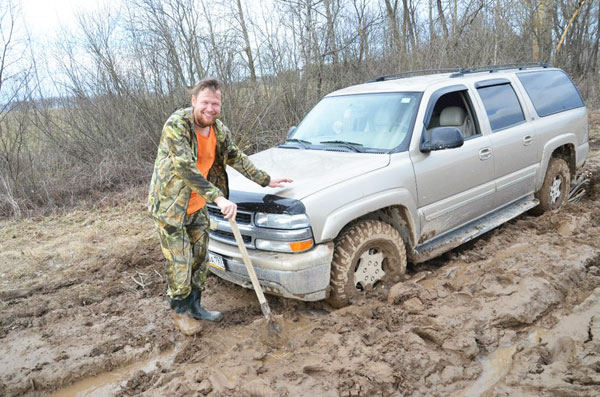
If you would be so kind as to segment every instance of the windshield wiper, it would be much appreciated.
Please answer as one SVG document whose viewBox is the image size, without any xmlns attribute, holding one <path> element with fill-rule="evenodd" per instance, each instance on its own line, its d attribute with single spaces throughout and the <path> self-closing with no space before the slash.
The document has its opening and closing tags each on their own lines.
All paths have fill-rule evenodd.
<svg viewBox="0 0 600 397">
<path fill-rule="evenodd" d="M 279 145 L 279 147 L 286 147 L 285 144 L 288 143 L 299 143 L 302 148 L 306 149 L 309 147 L 306 145 L 312 145 L 312 142 L 305 140 L 293 138 L 287 138 L 283 145 Z"/>
<path fill-rule="evenodd" d="M 359 143 L 347 141 L 339 140 L 331 140 L 327 141 L 322 141 L 319 143 L 324 144 L 337 144 L 343 146 L 352 150 L 356 152 L 363 152 L 363 151 L 360 147 L 364 146 L 363 145 Z"/>
</svg>

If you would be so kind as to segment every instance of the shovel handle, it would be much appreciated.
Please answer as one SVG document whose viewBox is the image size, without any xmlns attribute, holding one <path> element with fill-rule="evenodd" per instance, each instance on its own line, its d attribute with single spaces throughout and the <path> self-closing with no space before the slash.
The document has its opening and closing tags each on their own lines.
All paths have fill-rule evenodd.
<svg viewBox="0 0 600 397">
<path fill-rule="evenodd" d="M 261 309 L 265 312 L 266 311 L 270 312 L 266 299 L 257 277 L 255 271 L 248 254 L 244 243 L 235 219 L 229 219 L 229 222 L 236 241 L 239 249 L 242 255 L 243 260 L 250 278 L 256 294 L 261 305 Z"/>
</svg>

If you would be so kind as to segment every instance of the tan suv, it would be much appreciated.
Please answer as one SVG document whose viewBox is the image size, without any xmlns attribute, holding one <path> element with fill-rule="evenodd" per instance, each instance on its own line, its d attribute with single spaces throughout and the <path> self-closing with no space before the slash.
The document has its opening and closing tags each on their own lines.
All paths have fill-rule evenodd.
<svg viewBox="0 0 600 397">
<path fill-rule="evenodd" d="M 251 156 L 254 163 L 276 175 L 286 175 L 295 181 L 290 186 L 265 192 L 230 169 L 231 197 L 239 206 L 238 222 L 261 283 L 268 292 L 302 300 L 328 299 L 334 306 L 343 306 L 381 282 L 396 280 L 405 271 L 407 261 L 418 263 L 451 249 L 531 209 L 538 212 L 560 208 L 567 198 L 571 180 L 584 162 L 589 151 L 587 113 L 582 99 L 569 77 L 562 70 L 543 65 L 512 65 L 405 77 L 401 75 L 386 76 L 334 92 L 323 98 L 290 133 L 286 143 Z M 211 271 L 223 278 L 247 287 L 251 285 L 228 224 L 213 206 L 211 213 L 213 224 L 209 249 Z"/>
</svg>

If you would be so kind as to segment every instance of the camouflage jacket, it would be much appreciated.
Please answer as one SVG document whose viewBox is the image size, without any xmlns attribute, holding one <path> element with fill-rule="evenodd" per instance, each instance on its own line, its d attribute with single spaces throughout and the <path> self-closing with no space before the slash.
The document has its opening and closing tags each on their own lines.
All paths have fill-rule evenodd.
<svg viewBox="0 0 600 397">
<path fill-rule="evenodd" d="M 256 168 L 243 152 L 235 146 L 228 128 L 219 120 L 215 121 L 214 130 L 217 142 L 215 159 L 206 179 L 200 172 L 196 166 L 198 151 L 192 111 L 191 107 L 175 111 L 166 122 L 163 128 L 156 159 L 148 197 L 148 210 L 154 218 L 172 226 L 181 227 L 183 223 L 190 196 L 192 190 L 198 193 L 208 202 L 213 202 L 217 197 L 222 196 L 228 197 L 228 181 L 226 171 L 226 165 L 230 165 L 249 179 L 263 186 L 267 186 L 270 182 L 270 176 L 265 172 Z"/>
</svg>

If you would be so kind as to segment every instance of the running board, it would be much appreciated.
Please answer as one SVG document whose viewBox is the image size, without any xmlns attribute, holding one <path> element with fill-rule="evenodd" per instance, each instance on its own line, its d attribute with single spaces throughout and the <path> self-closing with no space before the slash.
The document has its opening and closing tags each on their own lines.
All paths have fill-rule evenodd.
<svg viewBox="0 0 600 397">
<path fill-rule="evenodd" d="M 538 205 L 539 201 L 532 194 L 464 226 L 453 231 L 435 238 L 434 239 L 416 247 L 412 255 L 412 259 L 414 263 L 419 263 L 428 260 L 457 247 L 468 241 L 477 237 L 524 213 L 528 210 Z"/>
</svg>

